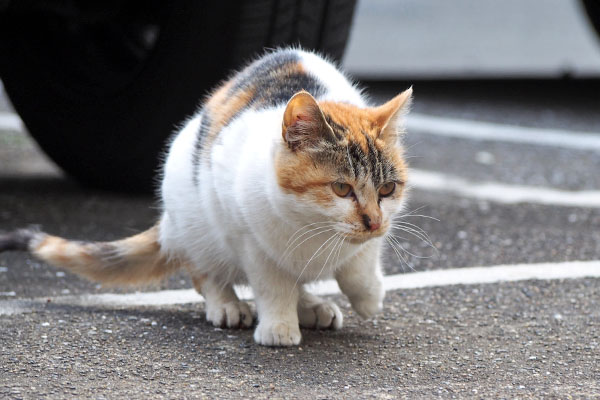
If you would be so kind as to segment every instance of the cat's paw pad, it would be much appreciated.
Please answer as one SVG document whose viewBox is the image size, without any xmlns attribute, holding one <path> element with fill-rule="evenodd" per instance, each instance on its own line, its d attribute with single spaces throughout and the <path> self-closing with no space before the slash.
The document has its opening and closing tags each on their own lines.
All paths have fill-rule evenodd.
<svg viewBox="0 0 600 400">
<path fill-rule="evenodd" d="M 362 318 L 367 319 L 372 317 L 382 311 L 383 306 L 382 301 L 377 299 L 363 299 L 359 301 L 352 302 L 352 307 Z"/>
<path fill-rule="evenodd" d="M 268 323 L 260 322 L 257 327 L 254 333 L 254 340 L 261 345 L 270 346 L 287 346 L 298 345 L 301 340 L 301 334 L 298 325 L 285 322 Z"/>
<path fill-rule="evenodd" d="M 253 322 L 253 317 L 250 308 L 246 302 L 240 301 L 233 301 L 211 306 L 207 305 L 207 311 L 206 316 L 207 320 L 217 327 L 238 328 L 248 328 L 252 326 Z"/>
<path fill-rule="evenodd" d="M 325 301 L 311 307 L 299 307 L 298 313 L 299 317 L 300 325 L 305 328 L 328 329 L 332 329 L 336 330 L 341 328 L 343 324 L 343 316 L 338 306 L 334 303 L 330 301 Z"/>
</svg>

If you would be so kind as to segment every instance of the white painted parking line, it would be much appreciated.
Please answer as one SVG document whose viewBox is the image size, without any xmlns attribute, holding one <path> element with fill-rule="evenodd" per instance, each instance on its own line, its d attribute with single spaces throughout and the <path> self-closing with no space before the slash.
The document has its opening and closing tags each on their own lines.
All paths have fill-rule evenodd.
<svg viewBox="0 0 600 400">
<path fill-rule="evenodd" d="M 591 133 L 557 129 L 536 128 L 506 125 L 493 123 L 432 116 L 414 113 L 406 116 L 406 127 L 408 132 L 414 132 L 474 140 L 496 141 L 551 146 L 580 150 L 600 151 L 600 132 Z"/>
<path fill-rule="evenodd" d="M 392 275 L 384 277 L 384 285 L 387 290 L 412 289 L 463 284 L 486 284 L 530 280 L 544 280 L 594 278 L 600 278 L 600 261 L 574 261 L 574 262 L 505 265 L 485 267 L 458 268 Z M 147 306 L 163 306 L 202 302 L 203 298 L 192 289 L 183 289 L 141 293 L 123 294 L 107 294 L 47 297 L 34 299 L 24 299 L 4 300 L 0 301 L 0 315 L 18 314 L 32 311 L 40 308 L 49 301 L 55 304 L 66 304 L 82 306 L 98 306 L 124 308 Z M 340 290 L 336 282 L 332 280 L 327 280 L 311 285 L 311 291 L 316 294 L 325 295 L 339 294 Z M 252 292 L 247 287 L 237 288 L 238 295 L 243 299 L 252 299 Z"/>
<path fill-rule="evenodd" d="M 509 204 L 524 203 L 576 207 L 600 208 L 600 191 L 569 191 L 543 187 L 504 184 L 496 182 L 477 182 L 469 181 L 459 177 L 426 170 L 412 169 L 409 176 L 410 187 L 427 191 L 444 192 L 464 197 L 486 200 L 498 203 Z"/>
<path fill-rule="evenodd" d="M 23 130 L 23 125 L 22 121 L 18 115 L 14 113 L 4 112 L 0 112 L 0 130 L 4 130 L 21 131 Z"/>
</svg>

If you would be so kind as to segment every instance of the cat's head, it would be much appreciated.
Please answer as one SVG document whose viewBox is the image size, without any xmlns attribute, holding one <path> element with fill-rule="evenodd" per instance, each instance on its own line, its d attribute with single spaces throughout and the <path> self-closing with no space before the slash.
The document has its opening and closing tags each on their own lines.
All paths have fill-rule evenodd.
<svg viewBox="0 0 600 400">
<path fill-rule="evenodd" d="M 379 107 L 363 108 L 344 103 L 322 101 L 318 102 L 308 93 L 304 91 L 297 93 L 289 100 L 284 113 L 282 127 L 282 147 L 276 159 L 276 171 L 278 182 L 284 192 L 297 196 L 300 203 L 310 205 L 311 213 L 319 216 L 324 222 L 333 223 L 337 231 L 346 235 L 352 241 L 361 242 L 370 238 L 385 234 L 390 227 L 393 216 L 402 206 L 405 195 L 407 168 L 400 139 L 401 133 L 401 117 L 407 112 L 412 96 L 412 88 L 405 91 Z"/>
</svg>

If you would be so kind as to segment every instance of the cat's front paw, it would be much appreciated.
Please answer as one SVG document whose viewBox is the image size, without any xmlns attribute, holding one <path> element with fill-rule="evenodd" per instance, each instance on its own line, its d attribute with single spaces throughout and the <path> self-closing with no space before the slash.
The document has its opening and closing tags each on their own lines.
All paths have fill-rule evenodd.
<svg viewBox="0 0 600 400">
<path fill-rule="evenodd" d="M 338 306 L 334 303 L 330 301 L 322 301 L 321 303 L 307 307 L 301 305 L 298 309 L 298 313 L 300 325 L 305 328 L 328 329 L 332 329 L 336 330 L 341 328 L 343 324 L 343 316 Z"/>
<path fill-rule="evenodd" d="M 209 305 L 207 304 L 206 319 L 216 327 L 239 328 L 248 328 L 252 326 L 253 322 L 253 317 L 250 308 L 246 302 L 240 301 L 231 301 L 231 302 Z"/>
<path fill-rule="evenodd" d="M 364 298 L 366 299 L 361 299 L 357 301 L 352 301 L 352 307 L 362 318 L 367 319 L 372 317 L 377 314 L 381 311 L 383 307 L 382 300 L 374 298 Z"/>
<path fill-rule="evenodd" d="M 272 323 L 264 322 L 259 322 L 259 323 L 254 333 L 254 340 L 259 344 L 267 346 L 287 346 L 298 345 L 301 340 L 301 333 L 298 325 L 280 321 Z"/>
</svg>

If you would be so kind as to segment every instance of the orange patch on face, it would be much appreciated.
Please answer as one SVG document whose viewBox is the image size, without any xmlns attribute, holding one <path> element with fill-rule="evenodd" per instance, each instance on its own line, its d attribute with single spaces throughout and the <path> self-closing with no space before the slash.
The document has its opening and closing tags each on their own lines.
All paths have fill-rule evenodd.
<svg viewBox="0 0 600 400">
<path fill-rule="evenodd" d="M 335 174 L 325 166 L 315 166 L 314 162 L 308 155 L 282 152 L 277 157 L 275 161 L 276 173 L 279 185 L 286 192 L 304 196 L 305 198 L 312 199 L 316 202 L 322 205 L 328 205 L 332 203 L 333 199 L 333 195 L 329 187 Z"/>
<path fill-rule="evenodd" d="M 326 101 L 318 103 L 323 113 L 329 117 L 334 123 L 345 129 L 346 138 L 350 141 L 359 144 L 366 153 L 368 147 L 365 135 L 369 135 L 373 140 L 377 139 L 379 132 L 378 126 L 374 123 L 374 114 L 372 109 L 361 108 L 350 104 Z"/>
</svg>

